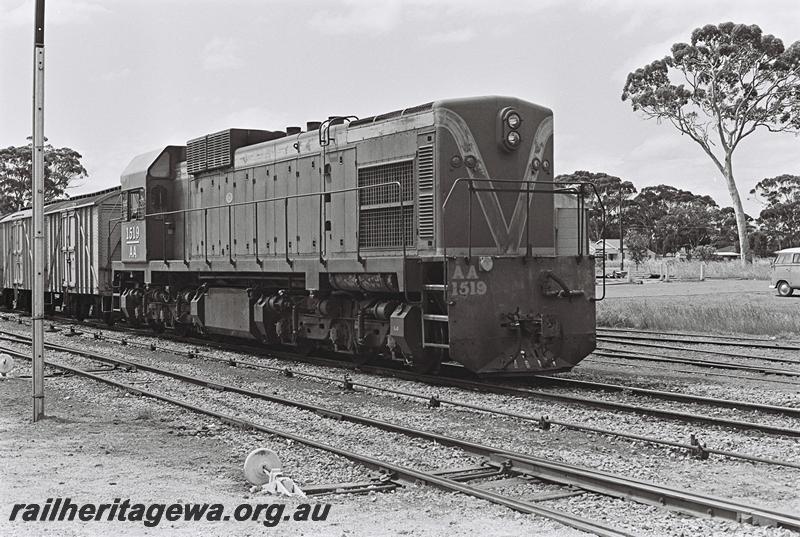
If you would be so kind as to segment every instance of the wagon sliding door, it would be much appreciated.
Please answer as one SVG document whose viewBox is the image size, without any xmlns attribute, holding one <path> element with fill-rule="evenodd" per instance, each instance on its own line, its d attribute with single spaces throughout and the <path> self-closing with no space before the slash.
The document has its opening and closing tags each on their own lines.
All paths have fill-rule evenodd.
<svg viewBox="0 0 800 537">
<path fill-rule="evenodd" d="M 13 245 L 12 254 L 13 272 L 12 283 L 15 287 L 24 285 L 24 259 L 25 251 L 23 241 L 24 230 L 22 221 L 17 221 L 12 224 L 12 241 Z"/>
<path fill-rule="evenodd" d="M 61 266 L 62 272 L 61 276 L 63 285 L 65 292 L 74 292 L 77 284 L 77 269 L 75 256 L 77 239 L 76 224 L 76 216 L 74 212 L 63 213 L 61 219 L 61 251 L 62 261 Z"/>
</svg>

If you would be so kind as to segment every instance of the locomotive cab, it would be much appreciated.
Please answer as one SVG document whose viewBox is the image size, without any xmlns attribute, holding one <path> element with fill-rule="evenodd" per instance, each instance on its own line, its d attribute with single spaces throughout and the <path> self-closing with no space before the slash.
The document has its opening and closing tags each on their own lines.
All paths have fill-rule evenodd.
<svg viewBox="0 0 800 537">
<path fill-rule="evenodd" d="M 169 146 L 161 150 L 139 156 L 132 161 L 122 174 L 122 241 L 123 245 L 121 260 L 126 263 L 143 263 L 150 259 L 173 259 L 180 246 L 180 236 L 176 236 L 175 230 L 181 220 L 180 212 L 168 215 L 173 206 L 172 201 L 180 190 L 176 180 L 180 172 L 180 163 L 185 160 L 185 146 Z"/>
</svg>

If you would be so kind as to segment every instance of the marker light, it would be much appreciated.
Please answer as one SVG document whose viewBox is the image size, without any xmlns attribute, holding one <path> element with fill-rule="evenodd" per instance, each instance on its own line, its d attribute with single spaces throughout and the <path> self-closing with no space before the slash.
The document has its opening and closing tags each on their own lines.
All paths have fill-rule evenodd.
<svg viewBox="0 0 800 537">
<path fill-rule="evenodd" d="M 517 129 L 520 125 L 522 121 L 520 115 L 515 112 L 510 112 L 506 117 L 506 124 L 512 129 Z"/>
<path fill-rule="evenodd" d="M 506 137 L 507 144 L 511 147 L 515 147 L 519 146 L 521 139 L 520 134 L 516 131 L 510 131 Z"/>
</svg>

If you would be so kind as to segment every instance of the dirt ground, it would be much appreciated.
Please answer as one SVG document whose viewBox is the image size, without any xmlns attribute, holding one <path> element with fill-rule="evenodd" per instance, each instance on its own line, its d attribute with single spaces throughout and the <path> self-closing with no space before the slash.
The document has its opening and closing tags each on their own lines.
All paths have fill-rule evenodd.
<svg viewBox="0 0 800 537">
<path fill-rule="evenodd" d="M 116 498 L 130 498 L 132 503 L 224 503 L 227 514 L 241 503 L 282 503 L 292 510 L 300 501 L 252 494 L 242 475 L 242 464 L 248 451 L 265 443 L 258 434 L 235 429 L 198 415 L 82 379 L 48 379 L 46 386 L 48 419 L 31 424 L 30 378 L 20 378 L 30 370 L 22 365 L 0 382 L 0 535 L 53 535 L 64 536 L 107 535 L 331 535 L 338 536 L 383 535 L 500 535 L 574 536 L 584 534 L 536 517 L 521 515 L 483 501 L 422 486 L 413 486 L 391 493 L 318 497 L 307 501 L 331 503 L 330 515 L 325 522 L 283 522 L 269 529 L 258 522 L 163 522 L 151 529 L 138 522 L 9 522 L 14 503 L 45 503 L 47 498 L 70 497 L 74 503 L 111 503 Z M 280 453 L 292 448 L 283 444 L 275 449 Z"/>
</svg>

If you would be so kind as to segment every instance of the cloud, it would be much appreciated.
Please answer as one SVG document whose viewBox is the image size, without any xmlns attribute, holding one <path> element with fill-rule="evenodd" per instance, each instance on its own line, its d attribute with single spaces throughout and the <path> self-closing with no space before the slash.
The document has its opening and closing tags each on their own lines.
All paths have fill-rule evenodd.
<svg viewBox="0 0 800 537">
<path fill-rule="evenodd" d="M 330 35 L 360 35 L 373 36 L 385 34 L 411 23 L 427 22 L 436 24 L 437 29 L 447 24 L 462 25 L 467 21 L 480 21 L 486 18 L 513 17 L 526 14 L 536 13 L 558 4 L 557 0 L 539 0 L 534 2 L 525 0 L 507 0 L 500 2 L 488 2 L 484 0 L 438 0 L 434 2 L 427 0 L 341 0 L 333 2 L 334 8 L 319 11 L 311 18 L 310 23 L 315 30 Z M 474 31 L 467 28 L 460 28 L 450 31 L 436 31 L 421 40 L 433 43 L 450 43 L 467 41 L 474 37 Z M 424 28 L 418 28 L 418 32 L 422 35 L 426 33 Z"/>
<path fill-rule="evenodd" d="M 300 125 L 295 118 L 281 111 L 269 107 L 265 105 L 258 105 L 243 107 L 238 107 L 234 102 L 227 113 L 222 113 L 219 117 L 211 121 L 209 129 L 212 127 L 218 130 L 230 128 L 249 128 L 275 130 L 282 130 L 288 125 Z"/>
<path fill-rule="evenodd" d="M 215 71 L 224 70 L 234 70 L 244 67 L 245 63 L 240 54 L 241 48 L 241 44 L 239 40 L 235 38 L 227 38 L 215 37 L 205 45 L 202 54 L 202 63 L 205 70 Z"/>
<path fill-rule="evenodd" d="M 466 27 L 450 31 L 438 33 L 428 34 L 421 38 L 422 41 L 433 44 L 443 44 L 462 43 L 470 41 L 476 36 L 476 32 L 470 28 Z"/>
<path fill-rule="evenodd" d="M 108 71 L 100 75 L 98 79 L 102 81 L 111 81 L 123 79 L 128 77 L 131 73 L 131 69 L 126 67 L 120 69 L 112 71 Z"/>
<path fill-rule="evenodd" d="M 612 71 L 611 76 L 612 80 L 626 80 L 629 73 L 635 70 L 671 54 L 672 45 L 679 42 L 687 42 L 691 32 L 684 29 L 678 32 L 673 33 L 668 37 L 651 44 L 637 47 L 636 52 L 624 58 L 617 68 Z M 637 38 L 632 35 L 631 39 Z"/>
<path fill-rule="evenodd" d="M 323 10 L 318 12 L 311 18 L 310 23 L 312 27 L 321 32 L 331 35 L 365 34 L 370 35 L 378 35 L 394 29 L 400 22 L 402 18 L 402 3 L 398 0 L 389 0 L 382 2 L 367 0 L 344 0 L 340 8 L 333 10 Z"/>
<path fill-rule="evenodd" d="M 683 136 L 669 124 L 663 127 L 670 132 L 649 137 L 632 149 L 625 157 L 626 162 L 639 165 L 649 163 L 655 160 L 663 161 L 674 160 L 703 160 L 706 156 L 700 153 L 701 149 L 687 136 Z"/>
<path fill-rule="evenodd" d="M 86 23 L 93 19 L 96 15 L 110 12 L 105 3 L 97 0 L 60 0 L 56 2 L 49 2 L 46 7 L 45 22 L 46 26 Z M 34 1 L 22 1 L 12 2 L 8 0 L 4 0 L 0 6 L 0 27 L 20 27 L 29 26 L 33 31 L 34 17 Z"/>
</svg>

